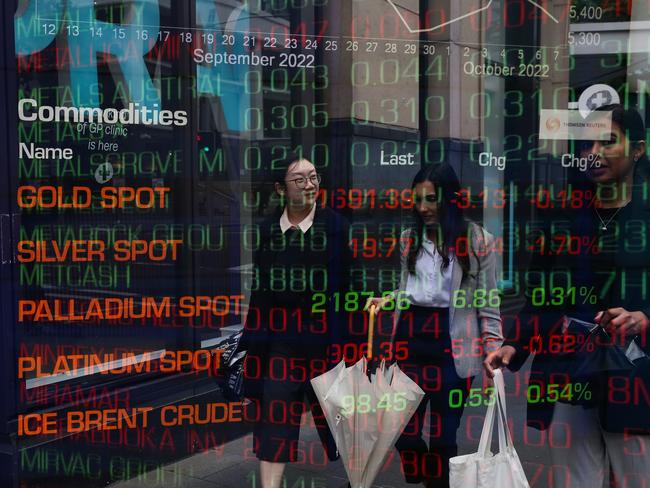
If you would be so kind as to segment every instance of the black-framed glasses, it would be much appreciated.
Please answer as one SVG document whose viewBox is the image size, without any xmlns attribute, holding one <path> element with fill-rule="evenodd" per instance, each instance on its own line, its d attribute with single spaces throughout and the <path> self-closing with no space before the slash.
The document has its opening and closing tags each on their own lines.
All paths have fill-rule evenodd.
<svg viewBox="0 0 650 488">
<path fill-rule="evenodd" d="M 305 189 L 307 185 L 308 180 L 315 186 L 321 183 L 322 178 L 320 174 L 310 175 L 309 178 L 302 177 L 290 180 L 287 182 L 294 182 L 294 183 L 298 189 Z"/>
</svg>

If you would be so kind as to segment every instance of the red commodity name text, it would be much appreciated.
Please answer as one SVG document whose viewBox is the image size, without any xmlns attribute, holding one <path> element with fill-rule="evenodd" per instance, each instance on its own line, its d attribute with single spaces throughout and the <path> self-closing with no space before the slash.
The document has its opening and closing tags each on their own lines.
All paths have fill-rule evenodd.
<svg viewBox="0 0 650 488">
<path fill-rule="evenodd" d="M 54 208 L 63 209 L 74 208 L 85 209 L 93 206 L 93 193 L 91 188 L 87 186 L 73 186 L 70 191 L 61 186 L 40 186 L 24 185 L 17 188 L 17 203 L 19 207 L 27 209 L 36 208 L 47 209 Z M 166 208 L 165 196 L 172 190 L 168 187 L 120 187 L 106 186 L 101 189 L 99 195 L 99 208 L 106 209 L 119 209 L 126 208 L 132 205 L 137 209 Z"/>
<path fill-rule="evenodd" d="M 53 365 L 48 366 L 42 357 L 22 356 L 18 357 L 18 378 L 33 377 L 39 378 L 63 374 L 71 376 L 83 376 L 96 373 L 105 374 L 127 374 L 158 371 L 165 373 L 174 373 L 179 372 L 188 367 L 195 371 L 218 370 L 223 349 L 209 349 L 166 351 L 159 356 L 152 356 L 152 352 L 147 352 L 137 355 L 133 353 L 123 353 L 120 357 L 114 353 L 98 354 L 78 354 L 57 356 Z M 159 359 L 159 363 L 153 362 Z M 119 366 L 116 361 L 120 361 Z"/>
<path fill-rule="evenodd" d="M 118 430 L 126 428 L 148 427 L 153 407 L 138 407 L 134 408 L 118 408 L 98 410 L 70 411 L 63 413 L 55 412 L 24 414 L 18 415 L 18 436 L 46 435 L 55 435 L 61 433 L 77 433 L 92 429 L 105 430 Z M 217 424 L 243 421 L 243 407 L 242 402 L 223 402 L 221 403 L 166 405 L 154 414 L 159 416 L 162 427 Z"/>
<path fill-rule="evenodd" d="M 67 240 L 60 243 L 54 239 L 49 241 L 43 240 L 36 241 L 22 240 L 17 244 L 18 258 L 19 263 L 59 263 L 67 261 L 75 262 L 106 261 L 106 242 L 99 240 Z M 122 239 L 115 241 L 111 247 L 113 260 L 118 262 L 135 261 L 142 259 L 153 261 L 163 261 L 169 259 L 176 262 L 178 254 L 178 246 L 183 244 L 183 240 L 165 240 L 159 239 L 150 241 L 137 239 L 133 240 Z"/>
<path fill-rule="evenodd" d="M 179 296 L 177 304 L 172 304 L 172 297 L 111 298 L 32 300 L 18 300 L 18 322 L 74 322 L 113 319 L 146 318 L 199 317 L 204 311 L 217 316 L 224 316 L 229 314 L 240 315 L 244 295 L 224 295 L 220 296 Z"/>
</svg>

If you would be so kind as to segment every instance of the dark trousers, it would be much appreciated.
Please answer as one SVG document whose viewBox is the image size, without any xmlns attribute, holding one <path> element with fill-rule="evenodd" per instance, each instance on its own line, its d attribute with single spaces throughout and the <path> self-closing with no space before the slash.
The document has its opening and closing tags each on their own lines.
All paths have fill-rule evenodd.
<svg viewBox="0 0 650 488">
<path fill-rule="evenodd" d="M 412 305 L 409 311 L 413 316 L 402 315 L 397 331 L 396 340 L 407 341 L 409 354 L 407 360 L 400 362 L 400 368 L 425 391 L 425 396 L 414 415 L 410 420 L 396 444 L 406 482 L 411 483 L 425 482 L 428 487 L 449 487 L 449 458 L 457 455 L 456 435 L 463 412 L 462 406 L 458 408 L 450 408 L 450 392 L 455 389 L 462 389 L 462 398 L 466 398 L 472 378 L 458 378 L 451 353 L 451 339 L 449 334 L 448 309 L 416 307 Z M 428 444 L 423 437 L 423 431 L 428 438 Z"/>
</svg>

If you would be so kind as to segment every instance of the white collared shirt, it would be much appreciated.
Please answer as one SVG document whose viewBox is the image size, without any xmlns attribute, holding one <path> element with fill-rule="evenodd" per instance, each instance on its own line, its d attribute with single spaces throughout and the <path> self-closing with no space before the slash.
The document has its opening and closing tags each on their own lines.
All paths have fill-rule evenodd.
<svg viewBox="0 0 650 488">
<path fill-rule="evenodd" d="M 442 269 L 443 260 L 432 241 L 424 235 L 421 250 L 415 264 L 415 275 L 408 273 L 406 288 L 407 296 L 413 304 L 418 306 L 448 308 L 450 304 L 452 273 L 454 262 L 454 257 L 450 255 L 450 262 L 446 269 Z"/>
<path fill-rule="evenodd" d="M 302 232 L 304 234 L 310 229 L 313 224 L 316 209 L 316 205 L 314 204 L 309 214 L 299 223 L 295 226 L 289 221 L 287 208 L 286 206 L 280 219 L 280 227 L 283 234 L 288 230 L 293 227 L 299 228 Z"/>
</svg>

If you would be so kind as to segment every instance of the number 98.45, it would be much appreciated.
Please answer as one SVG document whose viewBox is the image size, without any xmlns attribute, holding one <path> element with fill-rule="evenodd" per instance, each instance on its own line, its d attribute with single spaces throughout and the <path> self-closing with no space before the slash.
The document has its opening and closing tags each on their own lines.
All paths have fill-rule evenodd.
<svg viewBox="0 0 650 488">
<path fill-rule="evenodd" d="M 406 410 L 407 405 L 405 392 L 397 392 L 393 393 L 384 393 L 379 400 L 373 403 L 371 394 L 361 394 L 357 396 L 351 395 L 347 395 L 342 398 L 343 413 L 346 417 L 355 413 L 355 412 L 360 414 L 373 413 L 380 411 L 393 411 L 397 412 Z"/>
</svg>

